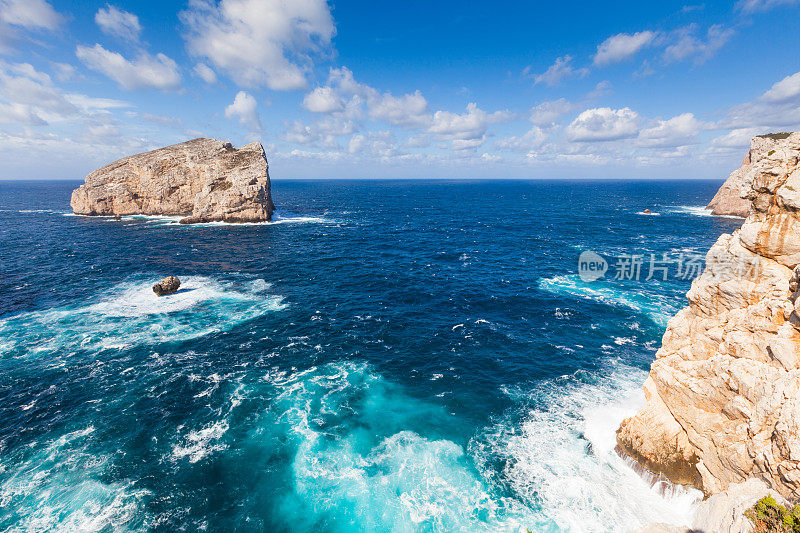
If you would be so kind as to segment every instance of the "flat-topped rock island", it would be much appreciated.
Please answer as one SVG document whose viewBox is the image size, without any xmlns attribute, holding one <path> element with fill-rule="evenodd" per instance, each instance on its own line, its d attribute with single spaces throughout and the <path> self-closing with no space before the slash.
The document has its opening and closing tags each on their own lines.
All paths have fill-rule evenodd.
<svg viewBox="0 0 800 533">
<path fill-rule="evenodd" d="M 70 204 L 75 214 L 93 216 L 154 215 L 184 216 L 180 222 L 185 224 L 205 222 L 258 222 L 271 220 L 274 209 L 267 160 L 262 146 L 258 141 L 235 149 L 230 143 L 199 137 L 190 141 L 123 158 L 94 171 L 87 176 L 84 184 L 73 191 Z"/>
</svg>

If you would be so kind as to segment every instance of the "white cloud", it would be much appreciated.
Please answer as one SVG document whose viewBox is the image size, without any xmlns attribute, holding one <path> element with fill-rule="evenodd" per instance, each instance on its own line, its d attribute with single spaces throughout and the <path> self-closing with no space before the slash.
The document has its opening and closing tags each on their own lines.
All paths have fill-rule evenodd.
<svg viewBox="0 0 800 533">
<path fill-rule="evenodd" d="M 36 110 L 29 105 L 19 103 L 5 104 L 0 103 L 0 123 L 8 124 L 32 126 L 46 125 L 48 123 L 36 113 Z"/>
<path fill-rule="evenodd" d="M 783 103 L 800 100 L 800 71 L 775 83 L 760 99 L 772 103 Z"/>
<path fill-rule="evenodd" d="M 485 137 L 479 137 L 481 138 L 469 139 L 454 139 L 451 143 L 451 148 L 456 151 L 469 150 L 473 150 L 482 145 L 485 140 Z"/>
<path fill-rule="evenodd" d="M 126 40 L 133 42 L 138 41 L 142 28 L 136 15 L 132 13 L 118 9 L 117 7 L 107 4 L 105 8 L 100 8 L 95 15 L 95 21 L 103 33 Z"/>
<path fill-rule="evenodd" d="M 697 25 L 693 24 L 674 33 L 674 43 L 666 47 L 664 54 L 665 61 L 673 62 L 691 59 L 697 64 L 702 64 L 716 54 L 731 38 L 735 34 L 734 30 L 718 25 L 711 26 L 706 33 L 705 39 L 697 36 Z"/>
<path fill-rule="evenodd" d="M 364 154 L 384 160 L 386 160 L 398 154 L 396 153 L 394 139 L 390 132 L 386 131 L 379 131 L 365 134 L 359 134 L 353 135 L 348 144 L 348 153 L 353 154 Z"/>
<path fill-rule="evenodd" d="M 542 146 L 547 138 L 547 135 L 541 127 L 535 126 L 521 136 L 513 136 L 498 141 L 495 146 L 499 149 L 517 152 L 529 152 Z"/>
<path fill-rule="evenodd" d="M 339 95 L 334 88 L 327 86 L 316 88 L 305 96 L 303 102 L 303 107 L 312 112 L 321 113 L 330 113 L 344 110 L 344 104 L 343 100 Z"/>
<path fill-rule="evenodd" d="M 762 133 L 796 128 L 800 121 L 800 77 L 800 73 L 796 73 L 782 79 L 775 83 L 763 94 L 756 100 L 733 106 L 727 109 L 724 117 L 716 123 L 716 128 L 741 130 L 748 129 L 757 129 Z"/>
<path fill-rule="evenodd" d="M 373 118 L 387 121 L 392 124 L 407 127 L 423 127 L 431 122 L 426 100 L 417 89 L 414 94 L 406 94 L 399 97 L 395 97 L 388 93 L 368 99 L 369 114 Z"/>
<path fill-rule="evenodd" d="M 195 65 L 193 70 L 194 74 L 201 78 L 205 83 L 213 84 L 217 82 L 217 77 L 215 72 L 209 67 L 203 63 L 199 63 Z"/>
<path fill-rule="evenodd" d="M 652 44 L 657 34 L 651 31 L 643 31 L 632 34 L 621 33 L 610 37 L 598 46 L 593 61 L 596 66 L 605 66 L 614 63 L 620 62 L 630 58 L 644 48 Z"/>
<path fill-rule="evenodd" d="M 404 128 L 422 128 L 428 126 L 432 120 L 427 101 L 419 91 L 394 97 L 390 92 L 382 93 L 373 87 L 357 82 L 349 69 L 343 68 L 331 69 L 326 85 L 316 88 L 305 96 L 302 106 L 311 112 L 341 114 L 354 119 L 362 118 L 365 108 L 369 117 L 375 120 L 382 120 Z"/>
<path fill-rule="evenodd" d="M 180 76 L 177 65 L 172 59 L 160 53 L 155 56 L 142 52 L 136 60 L 132 61 L 125 58 L 119 53 L 108 51 L 98 43 L 92 48 L 80 45 L 76 49 L 76 56 L 89 68 L 105 75 L 118 83 L 122 88 L 131 90 L 140 88 L 165 90 L 178 88 L 180 84 Z"/>
<path fill-rule="evenodd" d="M 549 86 L 555 86 L 559 84 L 564 80 L 571 77 L 585 77 L 590 72 L 585 68 L 576 69 L 571 65 L 573 57 L 569 55 L 557 58 L 555 62 L 545 72 L 535 76 L 534 81 L 535 84 L 544 83 Z"/>
<path fill-rule="evenodd" d="M 739 128 L 717 137 L 712 140 L 710 146 L 712 150 L 734 150 L 738 151 L 743 148 L 749 147 L 751 139 L 763 131 L 757 128 Z"/>
<path fill-rule="evenodd" d="M 605 107 L 590 109 L 582 112 L 567 128 L 567 135 L 571 140 L 580 142 L 591 141 L 609 141 L 630 138 L 637 135 L 640 121 L 640 115 L 629 108 L 615 109 Z"/>
<path fill-rule="evenodd" d="M 253 96 L 243 91 L 239 91 L 235 97 L 234 102 L 225 108 L 225 116 L 228 118 L 236 118 L 244 126 L 252 132 L 261 131 L 262 127 L 257 111 L 257 101 Z"/>
<path fill-rule="evenodd" d="M 450 140 L 482 140 L 485 133 L 490 125 L 507 121 L 511 119 L 513 115 L 507 111 L 497 111 L 493 113 L 488 113 L 478 108 L 475 103 L 468 103 L 467 112 L 462 114 L 453 113 L 448 111 L 438 111 L 434 114 L 432 123 L 428 131 L 443 139 Z"/>
<path fill-rule="evenodd" d="M 573 110 L 574 106 L 564 98 L 556 100 L 544 102 L 532 108 L 530 114 L 529 120 L 535 125 L 542 127 L 553 127 L 559 118 Z"/>
<path fill-rule="evenodd" d="M 65 63 L 53 63 L 53 70 L 56 77 L 59 81 L 69 81 L 75 79 L 77 75 L 77 69 L 73 65 Z"/>
<path fill-rule="evenodd" d="M 587 93 L 586 97 L 590 99 L 594 99 L 601 98 L 610 94 L 613 92 L 611 82 L 607 80 L 602 81 L 598 82 L 593 90 Z"/>
<path fill-rule="evenodd" d="M 784 5 L 793 5 L 800 4 L 800 0 L 740 0 L 735 7 L 745 13 L 752 13 L 760 11 L 766 11 Z"/>
<path fill-rule="evenodd" d="M 219 3 L 208 0 L 193 0 L 188 9 L 179 15 L 187 28 L 186 38 L 189 51 L 194 55 L 208 58 L 213 66 L 227 74 L 239 85 L 252 88 L 265 86 L 275 90 L 294 90 L 306 87 L 305 67 L 309 64 L 309 54 L 329 46 L 336 29 L 326 0 L 225 0 Z"/>
<path fill-rule="evenodd" d="M 653 124 L 643 129 L 639 132 L 638 141 L 641 146 L 650 147 L 675 147 L 688 145 L 697 143 L 697 134 L 704 125 L 691 113 L 685 113 L 667 120 L 658 120 Z"/>
<path fill-rule="evenodd" d="M 4 22 L 11 25 L 23 27 L 27 29 L 42 29 L 53 30 L 57 28 L 63 20 L 62 16 L 56 12 L 50 4 L 44 0 L 0 0 L 0 21 Z"/>
</svg>

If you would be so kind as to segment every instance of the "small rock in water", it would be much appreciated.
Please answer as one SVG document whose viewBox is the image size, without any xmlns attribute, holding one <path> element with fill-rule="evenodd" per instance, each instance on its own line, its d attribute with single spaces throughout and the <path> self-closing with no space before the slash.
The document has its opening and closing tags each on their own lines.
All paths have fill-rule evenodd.
<svg viewBox="0 0 800 533">
<path fill-rule="evenodd" d="M 158 296 L 162 296 L 171 294 L 176 293 L 180 286 L 180 280 L 176 277 L 172 276 L 168 276 L 157 283 L 153 286 L 153 290 Z"/>
</svg>

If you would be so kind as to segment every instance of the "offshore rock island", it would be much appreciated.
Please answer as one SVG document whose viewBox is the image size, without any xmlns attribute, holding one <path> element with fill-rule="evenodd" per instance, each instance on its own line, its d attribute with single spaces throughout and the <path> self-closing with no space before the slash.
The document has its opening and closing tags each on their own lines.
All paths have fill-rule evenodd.
<svg viewBox="0 0 800 533">
<path fill-rule="evenodd" d="M 741 229 L 721 236 L 707 254 L 705 272 L 694 281 L 687 295 L 690 304 L 670 320 L 644 388 L 647 401 L 642 411 L 623 421 L 617 433 L 618 448 L 646 468 L 677 483 L 694 485 L 708 496 L 737 491 L 746 482 L 760 481 L 764 489 L 752 492 L 750 505 L 769 489 L 794 502 L 800 499 L 800 297 L 800 163 L 800 132 L 756 137 L 741 168 L 734 172 L 722 188 L 739 193 L 747 201 L 749 213 Z"/>
<path fill-rule="evenodd" d="M 95 216 L 155 215 L 184 216 L 180 223 L 220 222 L 258 222 L 271 220 L 274 209 L 267 160 L 262 146 L 258 141 L 236 149 L 230 143 L 203 138 L 198 139 L 123 158 L 94 171 L 87 176 L 84 184 L 73 191 L 70 204 L 75 214 Z"/>
</svg>

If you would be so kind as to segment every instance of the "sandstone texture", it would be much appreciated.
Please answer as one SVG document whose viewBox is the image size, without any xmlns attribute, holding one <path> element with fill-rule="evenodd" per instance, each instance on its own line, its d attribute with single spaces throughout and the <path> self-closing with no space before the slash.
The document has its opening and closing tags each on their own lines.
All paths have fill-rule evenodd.
<svg viewBox="0 0 800 533">
<path fill-rule="evenodd" d="M 224 221 L 229 222 L 247 222 L 270 221 L 274 210 L 267 162 L 262 145 L 258 141 L 236 149 L 229 143 L 202 138 L 121 159 L 94 171 L 86 177 L 85 183 L 72 192 L 71 206 L 75 214 L 85 215 L 121 216 L 134 214 L 183 216 L 181 223 Z"/>
<path fill-rule="evenodd" d="M 681 484 L 691 484 L 703 490 L 707 496 L 726 492 L 731 486 L 755 478 L 792 502 L 800 501 L 800 328 L 800 294 L 798 290 L 800 253 L 800 132 L 787 135 L 755 138 L 741 171 L 741 182 L 748 187 L 745 196 L 750 203 L 750 213 L 739 231 L 721 236 L 707 254 L 705 272 L 693 282 L 687 297 L 690 305 L 671 319 L 644 387 L 647 403 L 639 413 L 623 422 L 617 432 L 618 448 L 648 469 Z"/>
<path fill-rule="evenodd" d="M 180 286 L 180 282 L 178 278 L 173 276 L 169 276 L 164 278 L 153 286 L 154 293 L 158 296 L 162 296 L 172 294 L 178 291 Z"/>
</svg>

